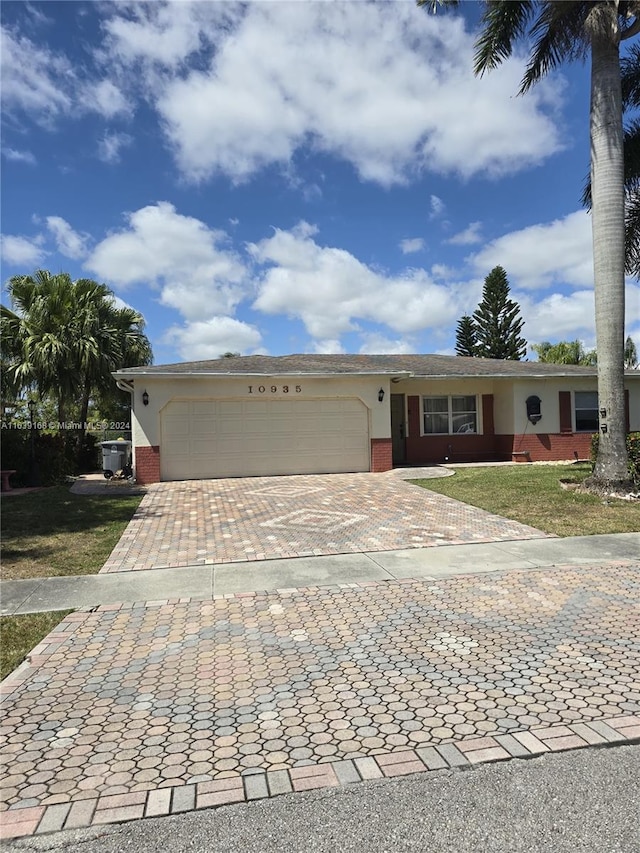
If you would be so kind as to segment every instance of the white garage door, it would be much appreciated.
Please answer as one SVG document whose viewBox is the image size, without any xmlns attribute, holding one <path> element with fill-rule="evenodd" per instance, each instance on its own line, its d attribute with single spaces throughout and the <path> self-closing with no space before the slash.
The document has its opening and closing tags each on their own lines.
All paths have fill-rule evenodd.
<svg viewBox="0 0 640 853">
<path fill-rule="evenodd" d="M 176 401 L 169 403 L 162 413 L 161 462 L 161 480 L 173 480 L 287 474 L 356 472 L 369 470 L 369 445 L 368 410 L 360 400 L 349 398 L 344 399 L 227 401 Z"/>
</svg>

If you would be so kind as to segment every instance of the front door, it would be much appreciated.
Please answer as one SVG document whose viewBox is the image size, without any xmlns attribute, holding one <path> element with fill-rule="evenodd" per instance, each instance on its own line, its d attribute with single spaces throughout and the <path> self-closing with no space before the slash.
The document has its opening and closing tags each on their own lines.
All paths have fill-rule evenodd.
<svg viewBox="0 0 640 853">
<path fill-rule="evenodd" d="M 405 394 L 391 394 L 391 421 L 392 443 L 392 460 L 394 465 L 403 463 L 406 458 L 406 451 L 405 438 L 406 434 L 405 403 Z"/>
</svg>

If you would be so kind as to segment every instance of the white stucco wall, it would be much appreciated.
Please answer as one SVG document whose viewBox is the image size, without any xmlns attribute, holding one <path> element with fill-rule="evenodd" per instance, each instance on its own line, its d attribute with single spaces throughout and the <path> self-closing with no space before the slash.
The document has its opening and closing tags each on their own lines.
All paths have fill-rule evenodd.
<svg viewBox="0 0 640 853">
<path fill-rule="evenodd" d="M 548 433 L 555 434 L 560 431 L 559 392 L 592 391 L 597 389 L 596 377 L 577 377 L 524 379 L 498 378 L 402 380 L 391 385 L 391 392 L 422 396 L 437 395 L 494 394 L 494 424 L 496 434 Z M 630 427 L 632 431 L 640 430 L 640 374 L 637 379 L 627 378 L 625 387 L 630 390 Z M 540 396 L 542 418 L 535 426 L 527 419 L 526 400 L 530 395 Z"/>
<path fill-rule="evenodd" d="M 345 397 L 360 399 L 369 410 L 370 438 L 390 438 L 390 380 L 377 377 L 340 377 L 322 378 L 298 376 L 294 377 L 214 377 L 210 376 L 158 377 L 135 377 L 135 397 L 132 413 L 133 446 L 154 446 L 160 444 L 160 422 L 162 409 L 172 400 L 257 399 L 310 399 Z M 142 396 L 145 389 L 149 396 L 149 406 L 143 406 Z M 381 388 L 385 391 L 383 403 L 379 402 L 378 395 Z"/>
<path fill-rule="evenodd" d="M 597 391 L 597 379 L 594 377 L 553 378 L 538 380 L 519 380 L 513 384 L 514 430 L 515 434 L 528 433 L 558 433 L 560 429 L 559 392 Z M 635 431 L 640 429 L 640 376 L 638 380 L 627 378 L 624 385 L 629 392 L 630 430 Z M 535 425 L 529 422 L 526 415 L 526 400 L 529 395 L 538 395 L 541 399 L 542 419 Z M 572 396 L 572 429 L 575 429 L 574 401 Z"/>
<path fill-rule="evenodd" d="M 583 377 L 528 379 L 475 378 L 461 379 L 406 379 L 392 383 L 389 378 L 371 377 L 189 377 L 150 377 L 135 377 L 135 391 L 132 408 L 133 446 L 151 446 L 160 444 L 160 412 L 172 400 L 199 399 L 289 399 L 293 396 L 302 399 L 341 397 L 359 398 L 369 409 L 370 438 L 390 438 L 390 395 L 394 393 L 409 396 L 438 395 L 494 394 L 494 424 L 496 434 L 558 433 L 560 429 L 559 391 L 570 392 L 596 390 L 596 377 Z M 630 391 L 630 426 L 632 431 L 640 431 L 640 373 L 637 378 L 627 377 L 626 386 Z M 527 418 L 525 401 L 530 394 L 541 397 L 542 418 L 535 426 Z M 146 390 L 149 395 L 149 406 L 143 407 L 141 394 Z M 380 388 L 385 392 L 383 403 L 377 401 Z M 482 431 L 482 410 L 479 404 L 479 426 Z M 290 388 L 288 393 L 283 390 L 286 385 Z M 266 388 L 263 393 L 258 392 L 260 387 Z M 300 393 L 294 390 L 300 385 Z"/>
</svg>

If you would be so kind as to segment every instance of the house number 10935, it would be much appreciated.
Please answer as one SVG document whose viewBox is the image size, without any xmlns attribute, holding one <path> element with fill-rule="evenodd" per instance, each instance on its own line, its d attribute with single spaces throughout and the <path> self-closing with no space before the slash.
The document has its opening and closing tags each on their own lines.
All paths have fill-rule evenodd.
<svg viewBox="0 0 640 853">
<path fill-rule="evenodd" d="M 286 385 L 279 386 L 275 385 L 267 386 L 263 385 L 257 386 L 248 385 L 248 394 L 260 393 L 259 394 L 271 393 L 275 394 L 279 391 L 284 394 L 293 392 L 298 393 L 302 393 L 302 387 L 299 385 L 292 386 Z"/>
</svg>

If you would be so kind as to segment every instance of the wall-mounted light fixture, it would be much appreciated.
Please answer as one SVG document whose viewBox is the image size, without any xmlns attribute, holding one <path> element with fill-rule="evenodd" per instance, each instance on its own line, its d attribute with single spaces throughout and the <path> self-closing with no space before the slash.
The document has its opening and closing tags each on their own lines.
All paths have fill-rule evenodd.
<svg viewBox="0 0 640 853">
<path fill-rule="evenodd" d="M 601 408 L 600 411 L 600 416 L 603 420 L 604 419 L 607 417 L 607 412 L 606 408 Z"/>
<path fill-rule="evenodd" d="M 147 391 L 145 390 L 142 395 L 142 401 L 144 406 L 147 406 L 149 403 L 149 396 Z"/>
<path fill-rule="evenodd" d="M 381 388 L 378 393 L 378 398 L 379 402 L 383 402 L 385 394 L 385 392 L 383 388 Z"/>
</svg>

